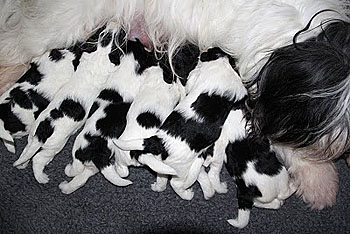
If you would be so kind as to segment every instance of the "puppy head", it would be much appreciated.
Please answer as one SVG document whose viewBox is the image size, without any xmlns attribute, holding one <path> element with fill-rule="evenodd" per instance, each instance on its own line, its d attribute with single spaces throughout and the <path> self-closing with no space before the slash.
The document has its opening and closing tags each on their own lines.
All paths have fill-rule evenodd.
<svg viewBox="0 0 350 234">
<path fill-rule="evenodd" d="M 257 132 L 266 136 L 274 143 L 288 144 L 293 147 L 304 148 L 307 157 L 318 160 L 325 160 L 340 156 L 348 146 L 348 140 L 350 128 L 350 96 L 349 92 L 350 84 L 350 60 L 349 56 L 350 46 L 350 24 L 342 21 L 329 24 L 317 37 L 310 40 L 283 47 L 275 51 L 257 76 L 258 84 L 258 97 L 253 114 L 253 129 Z"/>
</svg>

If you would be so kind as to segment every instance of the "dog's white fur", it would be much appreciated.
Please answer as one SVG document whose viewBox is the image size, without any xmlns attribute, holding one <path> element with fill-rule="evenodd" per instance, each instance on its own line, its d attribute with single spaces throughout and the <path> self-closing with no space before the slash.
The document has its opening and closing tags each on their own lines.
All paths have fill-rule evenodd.
<svg viewBox="0 0 350 234">
<path fill-rule="evenodd" d="M 37 85 L 33 85 L 27 82 L 17 83 L 13 86 L 0 97 L 0 102 L 2 103 L 7 102 L 6 99 L 14 88 L 19 87 L 25 92 L 26 92 L 30 89 L 40 94 L 49 101 L 51 101 L 60 88 L 70 80 L 74 71 L 72 61 L 75 57 L 72 53 L 67 50 L 59 50 L 62 54 L 63 58 L 58 61 L 52 61 L 49 56 L 49 51 L 42 56 L 32 60 L 37 66 L 38 71 L 43 75 L 40 81 Z M 11 109 L 13 113 L 17 116 L 26 127 L 26 131 L 24 132 L 18 133 L 11 136 L 11 134 L 3 128 L 4 121 L 0 120 L 0 136 L 4 141 L 5 145 L 10 152 L 15 153 L 14 141 L 13 138 L 19 138 L 24 136 L 28 134 L 31 127 L 35 120 L 34 114 L 38 109 L 35 105 L 30 110 L 22 108 L 15 104 Z"/>
<path fill-rule="evenodd" d="M 163 79 L 163 70 L 158 66 L 154 66 L 149 68 L 143 73 L 144 81 L 140 90 L 130 107 L 127 117 L 127 124 L 125 130 L 119 138 L 122 141 L 139 138 L 147 138 L 152 136 L 157 132 L 158 128 L 156 127 L 146 128 L 140 125 L 137 120 L 138 115 L 146 111 L 155 114 L 159 119 L 162 124 L 166 118 L 172 112 L 176 105 L 183 97 L 185 92 L 184 88 L 179 81 L 174 82 L 171 84 L 166 83 Z M 154 160 L 154 157 L 150 157 L 149 155 L 141 155 L 137 160 L 131 157 L 129 152 L 120 150 L 120 153 L 116 154 L 116 159 L 115 164 L 117 171 L 123 178 L 129 175 L 128 166 L 140 166 L 143 164 L 150 166 L 150 168 L 159 173 L 164 174 L 169 174 L 169 170 L 161 166 L 168 166 Z M 156 186 L 152 185 L 153 190 Z"/>
<path fill-rule="evenodd" d="M 59 90 L 49 105 L 38 117 L 30 131 L 28 138 L 28 143 L 18 160 L 13 164 L 18 168 L 24 168 L 33 156 L 33 169 L 36 180 L 40 183 L 46 183 L 50 180 L 43 171 L 45 167 L 53 158 L 57 153 L 61 151 L 70 136 L 74 134 L 83 125 L 86 120 L 88 112 L 107 79 L 119 68 L 111 63 L 108 56 L 111 50 L 112 43 L 105 47 L 98 46 L 96 51 L 92 53 L 83 53 L 77 70 L 73 75 L 70 81 Z M 50 117 L 51 110 L 59 108 L 62 102 L 68 98 L 77 101 L 82 105 L 85 111 L 85 116 L 82 121 L 77 122 L 67 116 L 51 121 L 55 131 L 47 140 L 44 144 L 40 142 L 35 134 L 38 127 L 41 122 Z M 36 153 L 41 148 L 43 149 Z"/>
<path fill-rule="evenodd" d="M 191 106 L 197 99 L 200 94 L 205 93 L 221 95 L 226 96 L 235 100 L 239 100 L 246 95 L 246 90 L 243 86 L 239 77 L 229 63 L 228 58 L 224 57 L 213 61 L 207 62 L 199 62 L 195 70 L 190 73 L 186 87 L 186 97 L 176 106 L 174 110 L 182 114 L 187 119 L 192 119 L 196 121 L 201 121 L 192 109 Z M 171 178 L 170 183 L 175 192 L 183 199 L 187 200 L 191 200 L 194 194 L 192 190 L 188 188 L 194 182 L 192 178 L 199 180 L 205 198 L 207 199 L 214 195 L 214 191 L 207 176 L 205 171 L 202 167 L 204 159 L 198 157 L 204 149 L 200 152 L 193 151 L 186 142 L 177 137 L 171 136 L 161 129 L 155 134 L 164 142 L 164 146 L 169 155 L 164 161 L 164 163 L 175 169 L 177 174 Z M 116 145 L 122 149 L 127 150 L 143 150 L 143 138 L 142 140 L 124 141 L 115 141 Z M 167 177 L 157 178 L 155 186 L 163 189 L 167 181 Z M 192 171 L 193 168 L 199 168 L 199 170 Z M 190 182 L 186 181 L 191 177 Z"/>
<path fill-rule="evenodd" d="M 272 50 L 291 43 L 293 35 L 298 31 L 304 28 L 315 13 L 324 9 L 332 9 L 338 12 L 324 12 L 316 17 L 312 22 L 311 27 L 315 29 L 301 35 L 297 40 L 304 40 L 318 34 L 321 29 L 318 25 L 329 18 L 349 20 L 345 15 L 345 4 L 349 5 L 349 1 L 341 0 L 223 0 L 216 1 L 206 0 L 201 1 L 191 0 L 187 1 L 175 0 L 133 0 L 129 1 L 117 0 L 107 0 L 103 1 L 93 0 L 81 0 L 72 2 L 67 0 L 57 1 L 34 0 L 24 1 L 1 0 L 0 5 L 0 65 L 7 65 L 25 62 L 49 49 L 55 48 L 59 46 L 67 46 L 78 40 L 85 38 L 97 25 L 114 17 L 119 19 L 120 26 L 130 22 L 134 14 L 144 14 L 148 33 L 154 44 L 161 47 L 165 41 L 169 44 L 170 56 L 180 44 L 187 40 L 195 43 L 202 49 L 217 45 L 236 58 L 240 73 L 244 80 L 251 80 L 252 76 L 264 65 Z M 302 175 L 295 183 L 301 185 L 299 192 L 303 194 L 304 200 L 318 208 L 334 204 L 335 196 L 325 193 L 329 185 L 321 181 L 326 175 L 329 179 L 331 174 L 326 174 L 322 177 L 312 176 L 320 186 L 313 186 L 313 182 L 303 180 Z M 302 152 L 297 149 L 293 149 L 298 155 L 313 155 L 315 148 L 328 148 L 326 143 L 321 141 Z M 321 195 L 316 202 L 314 198 L 309 199 L 307 194 L 317 194 Z M 326 202 L 325 196 L 331 197 L 332 202 Z M 335 155 L 340 155 L 339 149 L 334 149 Z M 293 160 L 294 156 L 287 154 L 285 156 Z M 71 26 L 66 28 L 66 22 L 70 22 Z M 318 157 L 324 159 L 324 155 Z M 334 184 L 329 187 L 335 188 Z"/>
<path fill-rule="evenodd" d="M 97 98 L 96 102 L 99 104 L 99 107 L 86 122 L 82 131 L 80 132 L 75 141 L 72 150 L 73 160 L 72 164 L 68 164 L 65 169 L 65 173 L 67 176 L 74 177 L 69 183 L 66 181 L 62 182 L 59 186 L 63 193 L 68 194 L 73 192 L 84 185 L 88 179 L 99 171 L 93 162 L 82 162 L 75 157 L 76 151 L 80 148 L 85 148 L 88 143 L 84 136 L 84 135 L 88 133 L 94 136 L 101 136 L 101 132 L 96 129 L 96 122 L 101 118 L 105 117 L 104 108 L 110 104 L 111 102 Z M 137 66 L 137 63 L 134 58 L 133 54 L 127 54 L 121 58 L 121 62 L 119 66 L 118 71 L 113 74 L 103 86 L 103 89 L 109 89 L 114 90 L 122 96 L 124 102 L 132 102 L 138 92 L 140 87 L 143 82 L 143 77 L 136 74 L 135 70 Z M 101 172 L 107 180 L 118 186 L 126 186 L 133 183 L 132 182 L 121 178 L 112 165 L 102 168 Z M 107 138 L 108 143 L 108 147 L 114 155 L 118 155 L 120 153 L 118 148 L 113 144 L 112 139 Z"/>
</svg>

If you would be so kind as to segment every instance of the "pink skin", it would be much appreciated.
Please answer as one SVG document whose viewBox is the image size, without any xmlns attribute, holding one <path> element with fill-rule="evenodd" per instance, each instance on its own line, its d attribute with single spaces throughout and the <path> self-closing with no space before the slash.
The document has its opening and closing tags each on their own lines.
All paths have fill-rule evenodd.
<svg viewBox="0 0 350 234">
<path fill-rule="evenodd" d="M 26 65 L 13 65 L 15 66 L 5 67 L 0 67 L 0 95 L 1 95 L 9 89 L 21 76 L 25 73 L 28 68 L 28 66 Z"/>
<path fill-rule="evenodd" d="M 140 41 L 146 48 L 151 49 L 152 49 L 152 44 L 145 30 L 145 23 L 144 19 L 142 15 L 139 15 L 135 17 L 131 23 L 131 27 L 128 35 L 128 39 L 130 40 L 134 40 L 139 39 Z"/>
</svg>

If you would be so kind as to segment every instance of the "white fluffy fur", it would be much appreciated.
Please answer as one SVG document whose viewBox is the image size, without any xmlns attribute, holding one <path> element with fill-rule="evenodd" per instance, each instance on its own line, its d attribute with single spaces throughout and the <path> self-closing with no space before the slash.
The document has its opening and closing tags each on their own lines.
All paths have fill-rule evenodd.
<svg viewBox="0 0 350 234">
<path fill-rule="evenodd" d="M 96 102 L 99 104 L 99 107 L 86 122 L 82 131 L 80 132 L 75 141 L 72 150 L 73 160 L 72 164 L 68 164 L 65 169 L 66 176 L 74 177 L 69 183 L 66 181 L 62 182 L 59 186 L 63 193 L 68 194 L 73 192 L 84 185 L 88 179 L 99 171 L 93 162 L 82 162 L 75 157 L 76 151 L 80 148 L 85 148 L 88 143 L 84 135 L 89 134 L 93 136 L 101 136 L 101 132 L 96 129 L 96 122 L 105 116 L 104 108 L 112 102 L 97 98 Z M 128 54 L 123 57 L 119 66 L 118 71 L 113 74 L 103 86 L 103 89 L 109 89 L 114 90 L 122 96 L 124 102 L 132 102 L 138 92 L 143 80 L 143 77 L 136 74 L 135 71 L 137 64 L 132 54 Z M 131 181 L 123 179 L 120 176 L 115 170 L 113 164 L 102 169 L 101 172 L 107 180 L 118 186 L 126 186 L 133 183 Z M 112 139 L 107 138 L 108 143 L 108 147 L 115 156 L 119 155 L 122 152 L 113 144 Z"/>
<path fill-rule="evenodd" d="M 111 43 L 106 47 L 98 46 L 96 51 L 90 54 L 84 53 L 80 60 L 80 64 L 69 82 L 62 87 L 57 93 L 49 105 L 38 117 L 30 131 L 27 145 L 17 161 L 13 165 L 19 168 L 24 168 L 33 156 L 33 169 L 36 180 L 40 183 L 47 183 L 49 179 L 43 171 L 45 167 L 53 158 L 57 153 L 61 151 L 70 136 L 74 134 L 84 123 L 87 117 L 88 111 L 105 83 L 112 73 L 116 71 L 118 67 L 114 66 L 109 60 L 108 55 L 111 50 Z M 82 105 L 86 113 L 83 120 L 77 122 L 67 116 L 51 121 L 55 131 L 47 140 L 44 144 L 40 143 L 35 133 L 40 123 L 50 116 L 51 110 L 60 108 L 61 102 L 68 98 L 78 101 Z M 36 154 L 40 147 L 42 150 Z"/>
<path fill-rule="evenodd" d="M 72 53 L 67 50 L 61 50 L 63 57 L 62 59 L 56 62 L 51 60 L 49 56 L 49 52 L 38 58 L 33 59 L 32 63 L 33 62 L 38 66 L 38 70 L 42 75 L 40 82 L 35 86 L 27 82 L 17 83 L 6 92 L 0 97 L 0 102 L 3 103 L 7 102 L 6 98 L 8 97 L 10 93 L 14 88 L 19 87 L 26 93 L 30 88 L 40 94 L 49 101 L 51 101 L 60 88 L 71 79 L 72 75 L 74 71 L 72 61 L 75 57 Z M 15 104 L 11 109 L 13 113 L 17 116 L 26 127 L 26 131 L 19 133 L 10 136 L 10 133 L 3 128 L 3 122 L 4 121 L 0 120 L 0 137 L 4 140 L 4 144 L 10 152 L 15 152 L 14 142 L 13 138 L 19 138 L 27 135 L 31 127 L 35 120 L 34 116 L 34 112 L 39 109 L 34 105 L 30 110 L 22 108 Z"/>
<path fill-rule="evenodd" d="M 147 138 L 152 136 L 156 133 L 158 129 L 157 127 L 145 128 L 138 123 L 137 119 L 138 115 L 146 111 L 154 114 L 159 117 L 162 124 L 184 95 L 184 89 L 180 82 L 178 81 L 171 84 L 166 83 L 163 79 L 163 71 L 159 66 L 155 67 L 148 68 L 143 74 L 145 80 L 140 91 L 136 96 L 131 106 L 127 115 L 127 124 L 125 130 L 119 138 L 119 140 L 125 141 L 138 138 Z M 117 171 L 123 178 L 129 175 L 128 166 L 139 166 L 143 164 L 147 165 L 152 169 L 158 173 L 165 174 L 170 174 L 169 166 L 165 165 L 159 160 L 154 160 L 154 157 L 149 157 L 149 155 L 141 155 L 138 160 L 131 158 L 129 152 L 122 151 L 116 155 L 116 167 Z M 174 171 L 172 174 L 176 174 Z"/>
</svg>

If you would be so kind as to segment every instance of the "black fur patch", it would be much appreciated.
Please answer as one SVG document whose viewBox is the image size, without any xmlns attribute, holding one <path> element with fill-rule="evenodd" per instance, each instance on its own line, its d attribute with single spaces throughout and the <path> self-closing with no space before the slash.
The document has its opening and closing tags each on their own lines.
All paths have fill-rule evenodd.
<svg viewBox="0 0 350 234">
<path fill-rule="evenodd" d="M 47 99 L 37 92 L 31 89 L 29 91 L 28 89 L 29 96 L 34 105 L 38 108 L 38 110 L 34 112 L 34 116 L 36 120 L 37 118 L 43 110 L 47 109 L 46 108 L 49 104 L 49 100 Z"/>
<path fill-rule="evenodd" d="M 238 209 L 252 209 L 254 203 L 254 199 L 258 197 L 261 197 L 262 195 L 260 191 L 256 186 L 252 185 L 246 186 L 246 185 L 243 179 L 238 179 L 237 181 L 236 179 L 237 191 Z"/>
<path fill-rule="evenodd" d="M 33 108 L 33 104 L 26 92 L 21 89 L 20 87 L 17 87 L 10 91 L 9 95 L 12 102 L 17 104 L 18 105 L 22 108 L 27 109 L 31 109 Z"/>
<path fill-rule="evenodd" d="M 111 102 L 112 103 L 117 104 L 123 102 L 123 99 L 120 94 L 116 91 L 112 89 L 105 89 L 101 91 L 98 97 L 100 99 Z"/>
<path fill-rule="evenodd" d="M 29 70 L 17 81 L 17 83 L 21 83 L 26 82 L 30 83 L 32 85 L 37 86 L 42 79 L 43 75 L 38 70 L 38 65 L 34 62 L 30 64 L 31 66 Z"/>
<path fill-rule="evenodd" d="M 106 33 L 102 36 L 102 41 L 101 39 L 100 43 L 102 47 L 107 47 L 111 42 L 113 38 L 113 35 L 111 31 L 110 31 Z"/>
<path fill-rule="evenodd" d="M 119 104 L 111 104 L 106 107 L 105 107 L 104 111 L 106 115 L 104 118 L 100 119 L 96 122 L 96 129 L 100 131 L 102 136 L 110 138 L 118 138 L 123 132 L 126 126 L 126 116 L 131 104 L 129 103 L 121 103 Z"/>
<path fill-rule="evenodd" d="M 236 59 L 231 56 L 218 47 L 213 47 L 215 48 L 211 48 L 201 54 L 200 59 L 201 62 L 207 62 L 216 60 L 222 57 L 227 57 L 232 68 L 239 74 L 239 72 L 236 66 Z"/>
<path fill-rule="evenodd" d="M 88 142 L 88 145 L 84 148 L 79 148 L 75 153 L 75 157 L 82 162 L 85 162 L 92 161 L 99 170 L 100 170 L 107 166 L 111 164 L 111 159 L 112 153 L 108 147 L 108 143 L 107 140 L 99 136 L 93 136 L 89 134 L 85 134 L 84 137 Z"/>
<path fill-rule="evenodd" d="M 59 110 L 62 111 L 63 114 L 77 122 L 83 120 L 86 114 L 86 112 L 83 106 L 78 102 L 71 99 L 65 99 L 61 104 Z"/>
<path fill-rule="evenodd" d="M 46 120 L 41 121 L 36 130 L 35 135 L 41 143 L 45 143 L 50 136 L 54 133 L 54 129 L 51 125 L 51 120 L 48 118 L 44 119 Z"/>
<path fill-rule="evenodd" d="M 138 115 L 138 116 L 136 119 L 139 125 L 147 129 L 155 127 L 160 127 L 161 123 L 161 122 L 160 118 L 153 113 L 147 111 Z"/>
<path fill-rule="evenodd" d="M 270 176 L 274 176 L 280 173 L 283 166 L 278 160 L 275 153 L 270 150 L 269 140 L 255 137 L 248 137 L 248 138 L 233 143 L 229 143 L 225 150 L 227 159 L 226 167 L 229 173 L 232 177 L 241 178 L 245 171 L 246 171 L 248 162 L 254 162 L 255 169 L 258 173 L 263 174 Z"/>
<path fill-rule="evenodd" d="M 59 61 L 64 58 L 63 54 L 60 50 L 56 49 L 55 49 L 51 50 L 51 51 L 49 55 L 49 59 L 52 61 L 58 62 Z"/>
<path fill-rule="evenodd" d="M 72 61 L 73 67 L 74 67 L 74 71 L 76 71 L 80 63 L 80 60 L 82 56 L 83 52 L 79 45 L 80 45 L 78 42 L 77 44 L 67 49 L 69 50 L 69 51 L 73 53 L 75 57 Z"/>
<path fill-rule="evenodd" d="M 19 132 L 23 132 L 26 130 L 26 126 L 21 122 L 17 116 L 12 113 L 11 108 L 11 104 L 9 103 L 4 103 L 0 104 L 0 119 L 2 119 L 4 123 L 4 129 L 8 131 L 13 134 Z"/>
<path fill-rule="evenodd" d="M 96 102 L 95 101 L 90 109 L 88 114 L 88 118 L 90 118 L 95 112 L 99 107 L 99 104 Z"/>
<path fill-rule="evenodd" d="M 164 146 L 164 144 L 160 138 L 156 136 L 152 136 L 152 137 L 145 139 L 143 144 L 144 148 L 143 153 L 151 153 L 155 155 L 161 155 L 161 159 L 164 160 L 169 156 Z"/>
<path fill-rule="evenodd" d="M 58 120 L 56 119 L 62 118 L 64 117 L 64 113 L 63 115 L 62 111 L 59 110 L 55 108 L 56 109 L 52 109 L 50 112 L 50 117 L 54 120 Z"/>
<path fill-rule="evenodd" d="M 155 57 L 153 53 L 154 52 L 148 52 L 145 48 L 143 44 L 137 39 L 138 40 L 134 41 L 129 40 L 127 43 L 127 53 L 133 53 L 133 55 L 139 66 L 138 65 L 137 71 L 136 69 L 137 74 L 141 74 L 148 68 L 152 66 L 156 66 L 157 64 Z"/>
</svg>

